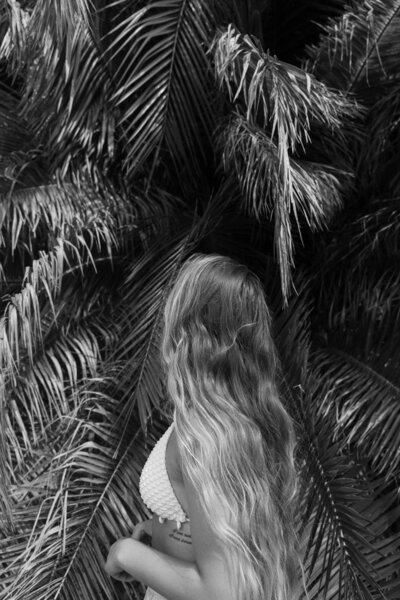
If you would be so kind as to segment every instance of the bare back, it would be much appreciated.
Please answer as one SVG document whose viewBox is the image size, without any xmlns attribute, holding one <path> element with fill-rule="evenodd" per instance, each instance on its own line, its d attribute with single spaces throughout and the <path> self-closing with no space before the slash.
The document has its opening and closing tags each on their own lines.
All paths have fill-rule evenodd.
<svg viewBox="0 0 400 600">
<path fill-rule="evenodd" d="M 176 521 L 172 520 L 166 520 L 162 523 L 160 523 L 158 516 L 154 514 L 153 521 L 153 530 L 152 547 L 174 557 L 189 561 L 194 561 L 194 555 L 192 543 L 190 521 L 184 522 L 178 529 Z M 185 512 L 187 513 L 187 500 L 183 482 L 175 431 L 172 431 L 166 449 L 166 467 L 168 475 L 176 496 Z"/>
</svg>

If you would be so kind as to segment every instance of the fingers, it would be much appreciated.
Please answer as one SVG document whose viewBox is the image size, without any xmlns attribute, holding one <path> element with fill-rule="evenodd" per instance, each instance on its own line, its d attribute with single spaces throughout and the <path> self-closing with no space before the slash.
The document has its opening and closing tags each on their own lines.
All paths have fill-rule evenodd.
<svg viewBox="0 0 400 600">
<path fill-rule="evenodd" d="M 152 537 L 152 520 L 148 519 L 139 523 L 135 526 L 131 535 L 131 537 L 140 541 L 143 537 L 148 536 Z"/>
<path fill-rule="evenodd" d="M 152 536 L 153 530 L 153 521 L 152 519 L 148 519 L 144 521 L 143 520 L 144 530 L 149 536 Z"/>
<path fill-rule="evenodd" d="M 143 523 L 140 523 L 135 526 L 131 535 L 131 537 L 135 539 L 140 541 L 141 538 L 144 533 L 145 533 Z"/>
</svg>

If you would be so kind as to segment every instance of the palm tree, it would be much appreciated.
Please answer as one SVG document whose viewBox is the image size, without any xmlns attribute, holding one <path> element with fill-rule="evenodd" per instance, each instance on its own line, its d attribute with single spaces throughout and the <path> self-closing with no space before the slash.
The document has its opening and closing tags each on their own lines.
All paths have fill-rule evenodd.
<svg viewBox="0 0 400 600">
<path fill-rule="evenodd" d="M 148 450 L 166 425 L 167 406 L 157 353 L 163 303 L 181 262 L 195 250 L 223 252 L 244 261 L 261 276 L 275 316 L 275 335 L 282 361 L 282 390 L 298 429 L 302 500 L 299 528 L 305 541 L 305 575 L 310 599 L 351 600 L 399 597 L 399 371 L 398 170 L 394 157 L 399 144 L 399 57 L 400 0 L 260 1 L 150 0 L 70 0 L 9 0 L 0 4 L 0 116 L 1 272 L 0 503 L 2 514 L 0 545 L 0 600 L 39 600 L 143 597 L 141 587 L 111 582 L 102 569 L 108 546 L 117 537 L 128 534 L 145 513 L 138 494 L 138 476 Z"/>
</svg>

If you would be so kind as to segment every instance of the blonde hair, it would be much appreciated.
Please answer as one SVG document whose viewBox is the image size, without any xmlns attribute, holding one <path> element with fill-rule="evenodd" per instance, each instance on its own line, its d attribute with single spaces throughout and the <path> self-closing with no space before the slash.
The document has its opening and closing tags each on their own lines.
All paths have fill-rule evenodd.
<svg viewBox="0 0 400 600">
<path fill-rule="evenodd" d="M 292 423 L 279 397 L 275 381 L 277 364 L 276 354 L 270 331 L 270 317 L 260 280 L 244 266 L 227 257 L 196 254 L 184 264 L 167 299 L 162 352 L 167 371 L 168 390 L 174 407 L 177 436 L 185 474 L 197 491 L 204 511 L 223 548 L 239 600 L 292 600 L 295 596 L 299 563 L 293 520 L 296 492 L 296 473 L 294 463 L 294 435 Z"/>
</svg>

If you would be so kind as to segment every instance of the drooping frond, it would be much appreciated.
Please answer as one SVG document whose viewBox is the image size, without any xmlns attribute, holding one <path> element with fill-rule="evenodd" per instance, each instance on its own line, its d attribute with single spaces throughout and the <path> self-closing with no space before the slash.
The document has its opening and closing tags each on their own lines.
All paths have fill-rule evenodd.
<svg viewBox="0 0 400 600">
<path fill-rule="evenodd" d="M 3 380 L 9 380 L 15 385 L 15 379 L 23 357 L 30 365 L 37 346 L 41 344 L 42 338 L 39 295 L 43 290 L 51 306 L 61 289 L 62 280 L 65 270 L 65 265 L 68 261 L 64 245 L 59 241 L 55 251 L 34 261 L 31 267 L 27 268 L 21 291 L 10 297 L 0 321 L 1 335 L 0 341 L 1 347 L 1 371 Z M 80 260 L 78 252 L 78 261 Z"/>
<path fill-rule="evenodd" d="M 65 255 L 63 247 L 59 245 L 56 253 L 34 263 L 31 269 L 27 271 L 26 280 L 21 291 L 10 298 L 0 322 L 1 339 L 0 344 L 1 367 L 0 394 L 0 410 L 3 416 L 0 428 L 0 443 L 2 447 L 0 466 L 4 475 L 1 482 L 0 493 L 1 498 L 8 498 L 9 476 L 6 471 L 10 461 L 10 452 L 14 453 L 17 461 L 21 461 L 25 451 L 30 453 L 40 431 L 43 436 L 55 419 L 65 412 L 69 396 L 80 380 L 88 377 L 96 371 L 99 359 L 110 335 L 109 328 L 97 318 L 100 306 L 89 307 L 96 317 L 88 327 L 87 316 L 83 311 L 84 303 L 88 312 L 88 306 L 78 284 L 65 286 Z M 78 321 L 71 326 L 68 312 L 72 305 L 71 298 L 78 293 L 80 305 L 73 314 Z M 61 288 L 64 292 L 59 299 Z"/>
<path fill-rule="evenodd" d="M 29 138 L 27 130 L 22 125 L 18 117 L 17 108 L 19 99 L 14 90 L 8 85 L 0 79 L 0 119 L 2 135 L 0 141 L 0 156 L 3 162 L 5 156 L 16 152 L 26 147 Z"/>
<path fill-rule="evenodd" d="M 283 367 L 284 375 L 287 380 L 286 384 L 294 387 L 303 385 L 307 370 L 311 339 L 311 325 L 312 305 L 310 296 L 308 275 L 303 272 L 296 276 L 294 284 L 294 290 L 285 307 L 282 302 L 274 309 L 274 327 L 275 339 Z"/>
<path fill-rule="evenodd" d="M 71 42 L 71 33 L 79 21 L 90 25 L 90 12 L 93 6 L 91 0 L 72 0 L 68 3 L 56 2 L 49 0 L 38 0 L 33 2 L 9 2 L 5 12 L 4 19 L 7 23 L 7 29 L 1 49 L 6 53 L 7 59 L 9 52 L 12 57 L 14 74 L 24 69 L 27 65 L 34 61 L 36 56 L 43 48 L 43 41 L 48 38 L 50 32 L 54 33 L 54 39 L 63 40 L 68 37 Z M 66 53 L 71 59 L 71 52 Z"/>
<path fill-rule="evenodd" d="M 334 437 L 335 419 L 335 404 L 327 403 L 327 412 L 319 410 L 319 404 L 310 397 L 310 393 L 317 393 L 319 400 L 323 400 L 317 377 L 310 376 L 308 380 L 315 379 L 314 384 L 308 386 L 302 400 L 307 420 L 303 448 L 302 486 L 301 495 L 303 500 L 304 540 L 307 544 L 305 558 L 306 575 L 308 583 L 307 589 L 311 599 L 348 600 L 371 600 L 381 597 L 381 591 L 388 592 L 391 584 L 390 576 L 399 557 L 399 535 L 390 536 L 391 523 L 396 516 L 393 512 L 394 496 L 382 495 L 383 486 L 370 483 L 363 474 L 363 467 L 350 452 L 344 452 L 341 445 Z M 379 558 L 375 563 L 377 571 L 373 571 L 373 562 L 367 558 L 382 539 L 386 539 L 388 571 L 383 562 L 379 565 Z M 396 598 L 389 593 L 384 598 Z"/>
<path fill-rule="evenodd" d="M 86 269 L 84 276 L 71 278 L 62 284 L 62 294 L 50 301 L 40 303 L 40 322 L 35 324 L 39 332 L 36 339 L 32 341 L 30 357 L 20 343 L 19 358 L 13 378 L 5 379 L 6 391 L 5 405 L 9 416 L 4 434 L 8 439 L 8 454 L 12 453 L 19 464 L 25 453 L 32 452 L 39 436 L 46 437 L 51 431 L 51 424 L 70 411 L 70 397 L 74 398 L 81 384 L 87 379 L 98 375 L 99 363 L 105 358 L 110 347 L 116 342 L 119 332 L 110 319 L 113 313 L 111 299 L 105 292 L 111 293 L 113 282 L 106 269 L 102 268 L 102 276 L 100 280 Z M 12 397 L 12 407 L 9 401 Z"/>
<path fill-rule="evenodd" d="M 52 2 L 52 0 L 36 0 L 31 15 L 30 26 L 31 30 L 30 34 L 33 38 L 35 42 L 40 44 L 49 32 L 53 33 L 57 39 L 62 39 L 68 37 L 78 22 L 82 22 L 86 25 L 90 25 L 92 12 L 94 4 L 92 0 L 71 0 L 67 3 L 61 2 Z"/>
<path fill-rule="evenodd" d="M 110 78 L 90 32 L 89 4 L 83 0 L 65 4 L 43 0 L 36 2 L 33 9 L 17 30 L 12 19 L 10 25 L 8 46 L 5 50 L 8 61 L 13 67 L 13 76 L 19 74 L 24 83 L 20 105 L 20 115 L 30 126 L 35 135 L 37 145 L 41 145 L 43 151 L 53 169 L 65 174 L 71 171 L 73 165 L 76 173 L 85 165 L 91 175 L 100 177 L 96 164 L 109 165 L 114 153 L 114 132 L 115 118 L 107 103 L 110 93 Z M 17 34 L 21 28 L 24 32 L 23 36 Z"/>
<path fill-rule="evenodd" d="M 348 94 L 356 94 L 371 103 L 382 95 L 382 88 L 398 87 L 400 76 L 398 58 L 400 51 L 400 38 L 398 34 L 400 25 L 400 0 L 365 0 L 352 4 L 339 21 L 333 20 L 323 29 L 324 33 L 318 45 L 309 49 L 310 58 L 306 68 L 315 74 L 320 80 Z"/>
<path fill-rule="evenodd" d="M 212 87 L 206 51 L 213 27 L 213 16 L 204 0 L 152 0 L 143 7 L 132 11 L 130 2 L 119 0 L 122 18 L 118 20 L 110 33 L 112 40 L 109 49 L 109 59 L 117 87 L 112 99 L 119 114 L 118 124 L 122 131 L 125 156 L 124 167 L 130 179 L 141 171 L 146 160 L 150 160 L 150 177 L 166 151 L 178 174 L 186 177 L 195 168 L 198 175 L 208 158 L 210 137 L 213 129 L 214 115 L 211 99 Z"/>
<path fill-rule="evenodd" d="M 135 207 L 135 202 L 107 191 L 101 195 L 88 185 L 77 186 L 70 184 L 59 185 L 51 184 L 29 188 L 22 188 L 0 198 L 0 252 L 3 256 L 3 266 L 17 253 L 23 267 L 27 254 L 31 260 L 36 258 L 41 250 L 50 251 L 58 244 L 57 240 L 70 248 L 72 255 L 74 247 L 83 251 L 81 264 L 89 260 L 93 252 L 103 250 L 110 258 L 135 226 L 139 207 Z"/>
<path fill-rule="evenodd" d="M 384 473 L 386 478 L 398 477 L 400 470 L 400 459 L 398 451 L 400 444 L 400 382 L 396 374 L 399 370 L 400 362 L 400 354 L 392 356 L 389 363 L 385 359 L 385 347 L 379 348 L 368 357 L 363 357 L 351 352 L 349 345 L 345 348 L 331 344 L 325 349 L 319 350 L 314 356 L 315 371 L 319 376 L 321 387 L 331 388 L 326 401 L 326 407 L 335 405 L 337 419 L 333 430 L 345 448 L 353 447 L 370 462 L 371 472 Z M 397 348 L 399 343 L 399 335 L 393 335 Z"/>
<path fill-rule="evenodd" d="M 370 203 L 368 213 L 360 216 L 346 227 L 351 238 L 348 243 L 348 250 L 344 256 L 345 260 L 351 260 L 355 267 L 363 269 L 368 261 L 377 260 L 394 259 L 400 255 L 400 197 L 389 197 L 391 198 L 377 199 Z"/>
<path fill-rule="evenodd" d="M 293 153 L 310 141 L 310 130 L 314 123 L 324 126 L 328 130 L 339 132 L 344 119 L 355 114 L 355 106 L 340 93 L 332 90 L 305 71 L 292 65 L 284 63 L 266 53 L 248 36 L 243 36 L 230 25 L 227 30 L 220 33 L 215 39 L 212 47 L 215 63 L 216 74 L 221 86 L 226 88 L 232 103 L 238 102 L 242 104 L 248 121 L 252 122 L 257 121 L 270 132 L 270 137 L 276 141 L 283 161 L 288 150 Z"/>
<path fill-rule="evenodd" d="M 223 159 L 227 169 L 232 163 L 237 170 L 247 202 L 247 209 L 259 219 L 266 216 L 270 216 L 276 202 L 282 201 L 289 208 L 288 213 L 293 215 L 297 222 L 301 215 L 310 228 L 320 228 L 337 210 L 341 206 L 340 189 L 340 178 L 342 174 L 329 166 L 289 157 L 284 174 L 281 168 L 279 150 L 262 129 L 250 124 L 237 114 L 221 134 L 221 144 L 223 148 Z M 267 202 L 271 196 L 274 200 L 271 205 Z"/>
<path fill-rule="evenodd" d="M 144 438 L 133 435 L 129 447 L 122 455 L 115 457 L 115 449 L 119 440 L 118 431 L 115 427 L 116 401 L 97 390 L 97 381 L 93 378 L 77 395 L 70 411 L 52 425 L 52 436 L 47 440 L 39 440 L 36 449 L 36 461 L 27 457 L 17 473 L 13 487 L 17 519 L 17 533 L 12 538 L 2 537 L 0 545 L 3 564 L 9 574 L 9 584 L 0 591 L 1 600 L 37 600 L 73 597 L 79 589 L 79 596 L 84 600 L 92 599 L 94 588 L 101 598 L 117 599 L 121 597 L 121 587 L 117 587 L 104 571 L 104 560 L 111 540 L 118 536 L 129 535 L 137 521 L 144 516 L 137 488 L 138 475 L 145 458 Z M 29 544 L 22 548 L 15 541 L 29 533 Z M 140 598 L 130 588 L 130 597 Z M 30 472 L 24 471 L 31 464 Z"/>
<path fill-rule="evenodd" d="M 239 115 L 235 115 L 220 137 L 225 168 L 236 172 L 246 201 L 246 209 L 258 218 L 273 218 L 275 226 L 275 236 L 274 241 L 279 262 L 284 293 L 288 293 L 290 278 L 290 269 L 293 263 L 292 225 L 294 221 L 299 228 L 299 222 L 303 221 L 311 228 L 321 228 L 341 205 L 339 173 L 325 165 L 319 165 L 285 155 L 283 164 L 279 148 L 261 128 L 251 124 Z"/>
<path fill-rule="evenodd" d="M 400 513 L 395 503 L 395 493 L 387 491 L 385 481 L 370 482 L 365 475 L 366 456 L 339 433 L 338 416 L 343 415 L 342 425 L 348 423 L 345 411 L 341 413 L 337 401 L 337 387 L 347 392 L 349 410 L 353 407 L 350 399 L 355 392 L 354 373 L 343 380 L 344 372 L 335 379 L 329 371 L 333 362 L 330 356 L 322 357 L 323 352 L 313 350 L 312 328 L 313 308 L 310 296 L 311 287 L 304 272 L 303 277 L 299 274 L 298 295 L 293 295 L 284 311 L 275 315 L 278 348 L 280 352 L 285 379 L 283 391 L 295 424 L 298 436 L 298 456 L 301 487 L 299 496 L 302 500 L 301 521 L 302 540 L 305 551 L 305 567 L 307 594 L 301 597 L 316 600 L 375 600 L 380 597 L 394 600 L 399 588 L 398 579 L 393 578 L 393 570 L 400 557 L 400 536 L 393 531 L 393 526 Z M 365 425 L 371 415 L 367 408 L 373 392 L 368 389 L 368 397 L 364 399 Z M 374 456 L 381 455 L 385 444 L 382 438 L 374 447 Z M 377 391 L 375 404 L 386 403 Z M 381 546 L 387 550 L 381 556 L 377 549 Z M 377 432 L 370 432 L 371 440 Z M 361 393 L 369 388 L 367 383 Z M 362 426 L 355 436 L 361 433 Z"/>
<path fill-rule="evenodd" d="M 3 40 L 8 28 L 8 8 L 6 4 L 3 2 L 0 6 L 0 40 Z"/>
<path fill-rule="evenodd" d="M 22 258 L 19 262 L 21 279 L 25 259 L 27 263 L 20 290 L 2 298 L 6 305 L 0 320 L 1 337 L 0 342 L 1 372 L 0 401 L 0 412 L 4 412 L 8 397 L 18 385 L 23 398 L 26 391 L 23 412 L 27 411 L 35 422 L 33 406 L 44 408 L 42 394 L 48 394 L 49 420 L 52 421 L 52 410 L 58 402 L 63 403 L 64 368 L 69 375 L 70 361 L 62 359 L 63 369 L 55 359 L 37 361 L 37 355 L 43 351 L 43 308 L 46 303 L 55 324 L 59 317 L 57 303 L 66 275 L 87 269 L 105 257 L 110 260 L 124 242 L 125 238 L 135 226 L 135 210 L 132 204 L 125 205 L 120 197 L 98 195 L 90 188 L 79 189 L 73 186 L 63 188 L 54 185 L 30 190 L 21 190 L 3 198 L 1 213 L 2 276 L 7 284 L 7 261 L 12 260 L 16 250 Z M 82 365 L 90 363 L 93 352 L 90 348 L 92 343 L 97 344 L 95 337 L 79 340 L 77 335 L 75 348 L 64 350 L 64 358 L 78 349 L 77 355 L 86 356 L 78 370 L 82 373 Z M 2 499 L 6 497 L 7 477 L 3 467 L 8 454 L 7 443 L 7 428 L 3 419 L 0 435 L 2 449 L 1 462 L 3 477 L 0 493 Z M 33 380 L 29 381 L 28 373 L 35 365 L 37 369 L 31 372 Z M 29 436 L 22 433 L 23 444 L 27 443 Z M 23 433 L 25 429 L 22 421 L 17 425 Z M 56 377 L 52 375 L 52 367 L 56 367 Z M 39 248 L 48 247 L 47 252 Z M 36 415 L 40 419 L 40 408 Z M 43 413 L 42 422 L 47 420 Z"/>
<path fill-rule="evenodd" d="M 359 157 L 358 166 L 361 181 L 367 193 L 387 197 L 400 198 L 400 175 L 397 162 L 397 158 L 400 153 L 400 137 L 399 133 L 400 111 L 400 86 L 394 86 L 388 93 L 378 98 L 370 111 L 367 126 L 367 138 Z"/>
<path fill-rule="evenodd" d="M 34 148 L 32 142 L 32 133 L 19 114 L 19 96 L 10 84 L 2 80 L 2 73 L 0 70 L 0 122 L 1 126 L 0 149 L 0 194 L 6 194 L 14 187 L 18 185 L 19 180 L 23 179 L 26 185 L 34 185 L 38 181 L 42 182 L 46 177 L 43 166 L 37 152 Z"/>
<path fill-rule="evenodd" d="M 394 198 L 371 202 L 366 213 L 347 223 L 339 223 L 332 236 L 330 243 L 325 246 L 315 260 L 315 272 L 318 284 L 318 303 L 326 308 L 319 315 L 324 328 L 341 331 L 340 336 L 345 332 L 350 332 L 356 326 L 359 330 L 358 338 L 360 349 L 365 343 L 365 352 L 369 352 L 375 342 L 366 335 L 372 317 L 377 324 L 382 321 L 378 329 L 383 333 L 383 319 L 392 314 L 387 323 L 388 331 L 392 330 L 395 325 L 395 316 L 399 309 L 399 274 L 397 265 L 399 256 L 398 229 L 398 200 Z"/>
<path fill-rule="evenodd" d="M 29 17 L 29 13 L 22 7 L 20 2 L 3 2 L 0 7 L 1 31 L 0 56 L 11 63 L 13 74 L 20 69 L 25 62 L 24 56 L 25 52 L 25 46 L 27 42 L 26 30 L 26 23 Z"/>
<path fill-rule="evenodd" d="M 39 250 L 40 258 L 34 259 L 26 269 L 21 291 L 10 295 L 0 322 L 2 372 L 1 407 L 5 407 L 9 394 L 20 394 L 21 405 L 15 405 L 15 414 L 31 414 L 31 422 L 25 427 L 23 418 L 14 421 L 19 433 L 2 428 L 1 441 L 11 434 L 10 442 L 17 448 L 21 442 L 29 448 L 29 439 L 35 439 L 35 428 L 43 429 L 44 423 L 53 421 L 66 402 L 66 385 L 69 393 L 77 384 L 77 379 L 92 375 L 100 356 L 99 341 L 109 335 L 106 325 L 96 325 L 96 331 L 91 333 L 79 323 L 65 332 L 65 314 L 71 307 L 67 302 L 68 278 L 85 273 L 88 282 L 88 273 L 98 260 L 110 259 L 124 249 L 124 236 L 129 238 L 136 225 L 136 212 L 141 217 L 141 237 L 137 239 L 146 247 L 149 238 L 154 237 L 154 227 L 162 228 L 169 211 L 158 220 L 145 221 L 158 212 L 145 207 L 144 199 L 132 193 L 132 202 L 126 207 L 121 198 L 112 196 L 102 198 L 88 190 L 85 197 L 72 186 L 72 190 L 44 189 L 29 204 L 32 194 L 18 196 L 19 202 L 12 203 L 10 198 L 5 198 L 3 228 L 12 234 L 11 244 L 7 244 L 9 251 L 20 244 L 26 248 L 28 243 L 21 232 L 25 225 L 29 239 L 35 240 L 36 230 L 47 226 L 54 236 L 60 235 L 49 242 L 54 248 L 48 253 Z M 48 339 L 54 336 L 61 338 L 59 345 L 48 347 Z M 75 316 L 82 311 L 78 305 L 72 310 Z M 2 465 L 8 454 L 6 451 L 2 453 Z M 118 322 L 114 327 L 115 336 L 119 326 Z M 167 200 L 168 194 L 159 194 Z"/>
<path fill-rule="evenodd" d="M 340 437 L 345 445 L 355 447 L 370 463 L 370 471 L 385 475 L 389 479 L 397 477 L 400 470 L 400 459 L 398 454 L 400 422 L 399 402 L 400 394 L 400 355 L 399 351 L 400 299 L 400 280 L 398 269 L 373 270 L 365 265 L 360 271 L 354 270 L 350 261 L 347 274 L 336 275 L 336 270 L 332 270 L 330 285 L 325 279 L 324 292 L 331 300 L 327 314 L 320 315 L 323 332 L 316 351 L 315 368 L 322 385 L 331 390 L 328 400 L 336 406 L 337 414 L 336 435 Z M 352 287 L 348 281 L 351 273 Z M 339 273 L 344 268 L 339 266 Z"/>
</svg>

